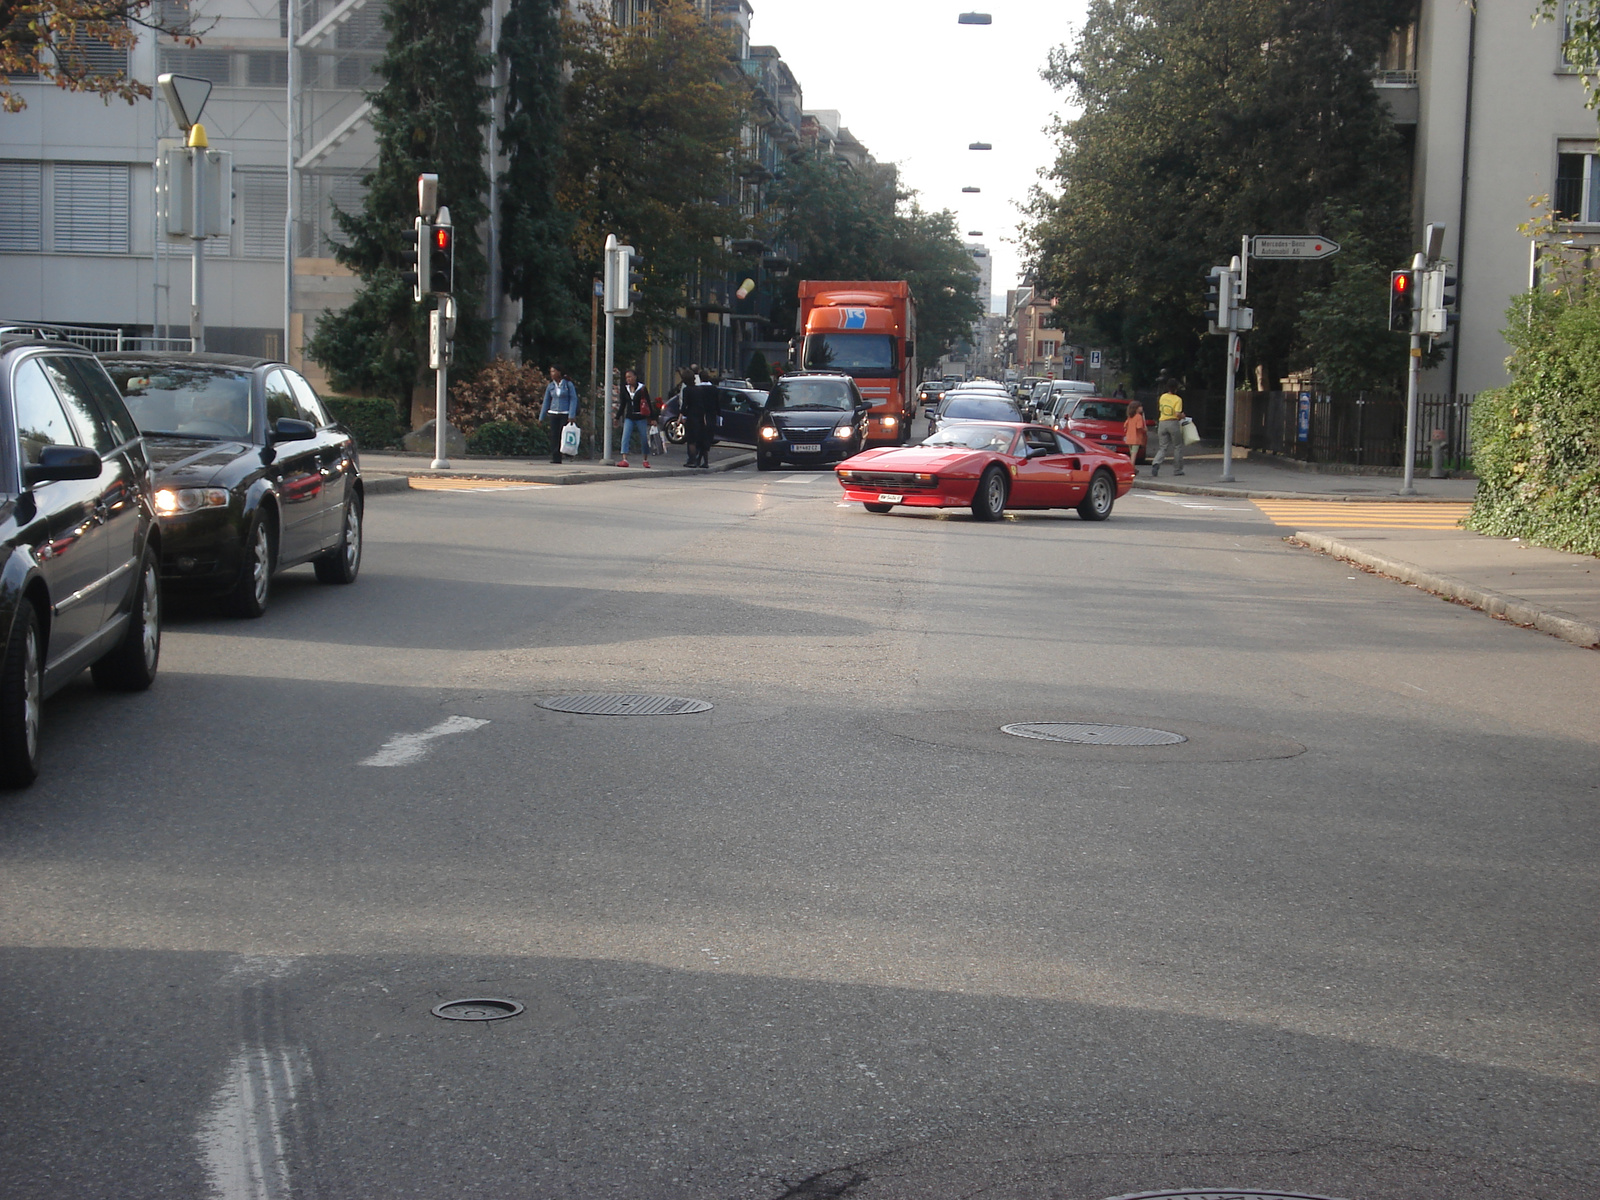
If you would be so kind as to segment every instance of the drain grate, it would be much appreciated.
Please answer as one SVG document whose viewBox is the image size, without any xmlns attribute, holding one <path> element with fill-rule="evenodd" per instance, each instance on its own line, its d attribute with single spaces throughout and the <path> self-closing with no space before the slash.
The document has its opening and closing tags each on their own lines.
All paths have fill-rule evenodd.
<svg viewBox="0 0 1600 1200">
<path fill-rule="evenodd" d="M 669 696 L 614 694 L 556 696 L 538 701 L 538 706 L 560 712 L 586 715 L 623 716 L 681 715 L 706 712 L 713 708 L 712 704 L 702 700 Z"/>
<path fill-rule="evenodd" d="M 1111 1198 L 1111 1200 L 1334 1200 L 1326 1196 L 1269 1191 L 1227 1189 L 1185 1189 L 1174 1191 L 1145 1192 Z"/>
<path fill-rule="evenodd" d="M 517 1001 L 489 998 L 476 998 L 449 1001 L 434 1007 L 431 1011 L 434 1016 L 449 1020 L 470 1021 L 491 1021 L 516 1016 L 524 1011 L 525 1006 Z"/>
<path fill-rule="evenodd" d="M 1183 743 L 1188 740 L 1185 736 L 1157 729 L 1137 726 L 1058 722 L 1028 722 L 1008 724 L 1001 727 L 1002 732 L 1024 738 L 1062 743 L 1113 746 L 1159 746 Z"/>
</svg>

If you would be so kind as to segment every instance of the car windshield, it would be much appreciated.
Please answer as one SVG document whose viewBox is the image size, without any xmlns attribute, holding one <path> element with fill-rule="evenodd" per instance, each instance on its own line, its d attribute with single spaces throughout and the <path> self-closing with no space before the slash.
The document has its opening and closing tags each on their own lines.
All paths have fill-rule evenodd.
<svg viewBox="0 0 1600 1200">
<path fill-rule="evenodd" d="M 925 447 L 957 447 L 975 450 L 988 450 L 1004 454 L 1011 443 L 1014 433 L 1011 428 L 966 424 L 945 425 L 921 443 Z"/>
<path fill-rule="evenodd" d="M 947 400 L 943 414 L 946 419 L 963 418 L 978 420 L 1013 421 L 1021 419 L 1021 415 L 1012 403 L 1002 398 L 957 396 Z"/>
<path fill-rule="evenodd" d="M 103 364 L 123 395 L 140 432 L 147 435 L 170 435 L 209 438 L 249 438 L 251 430 L 251 376 L 245 372 L 202 364 L 111 361 Z"/>
<path fill-rule="evenodd" d="M 850 411 L 856 406 L 851 386 L 847 380 L 832 378 L 792 378 L 784 378 L 770 394 L 767 405 L 768 409 L 822 409 L 842 411 Z"/>
<path fill-rule="evenodd" d="M 1072 413 L 1072 417 L 1076 419 L 1112 421 L 1121 423 L 1127 419 L 1129 411 L 1127 404 L 1103 400 L 1079 401 Z"/>
</svg>

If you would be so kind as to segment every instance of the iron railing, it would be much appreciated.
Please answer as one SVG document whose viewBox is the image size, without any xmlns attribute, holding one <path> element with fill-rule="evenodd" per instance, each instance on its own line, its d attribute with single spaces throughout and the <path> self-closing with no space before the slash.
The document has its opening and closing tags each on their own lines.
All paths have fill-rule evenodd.
<svg viewBox="0 0 1600 1200">
<path fill-rule="evenodd" d="M 48 340 L 59 340 L 72 342 L 96 353 L 109 353 L 127 351 L 179 352 L 188 353 L 194 350 L 192 338 L 159 337 L 128 333 L 120 328 L 94 327 L 23 321 L 0 321 L 0 334 L 25 334 Z"/>
<path fill-rule="evenodd" d="M 1299 392 L 1266 392 L 1251 395 L 1249 420 L 1239 422 L 1240 432 L 1248 431 L 1248 448 L 1314 463 L 1334 463 L 1373 468 L 1400 469 L 1404 467 L 1406 412 L 1405 396 L 1391 393 L 1311 394 L 1309 427 L 1301 434 Z M 1421 394 L 1412 450 L 1414 467 L 1428 465 L 1436 430 L 1444 444 L 1445 465 L 1450 469 L 1464 469 L 1471 457 L 1470 422 L 1473 394 Z"/>
</svg>

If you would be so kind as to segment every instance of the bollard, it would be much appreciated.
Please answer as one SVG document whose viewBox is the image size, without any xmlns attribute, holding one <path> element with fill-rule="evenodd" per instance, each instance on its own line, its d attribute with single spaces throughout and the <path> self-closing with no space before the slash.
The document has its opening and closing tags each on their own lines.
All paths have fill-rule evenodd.
<svg viewBox="0 0 1600 1200">
<path fill-rule="evenodd" d="M 1431 441 L 1431 450 L 1432 460 L 1429 478 L 1440 479 L 1448 477 L 1443 465 L 1444 452 L 1447 438 L 1446 430 L 1436 428 L 1432 430 Z"/>
</svg>

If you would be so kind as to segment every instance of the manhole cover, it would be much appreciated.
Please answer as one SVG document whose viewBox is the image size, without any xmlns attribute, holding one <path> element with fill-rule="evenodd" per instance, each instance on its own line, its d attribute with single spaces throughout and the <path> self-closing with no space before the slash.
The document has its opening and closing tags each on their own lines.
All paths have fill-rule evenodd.
<svg viewBox="0 0 1600 1200">
<path fill-rule="evenodd" d="M 1225 1189 L 1186 1189 L 1175 1191 L 1147 1192 L 1114 1197 L 1110 1200 L 1333 1200 L 1333 1198 L 1299 1193 L 1287 1193 L 1272 1191 Z"/>
<path fill-rule="evenodd" d="M 587 715 L 630 716 L 680 715 L 705 712 L 714 708 L 711 703 L 695 699 L 666 696 L 613 694 L 571 695 L 552 697 L 537 702 L 540 707 L 560 712 Z"/>
<path fill-rule="evenodd" d="M 1185 736 L 1162 730 L 1137 726 L 1058 722 L 1027 722 L 1001 726 L 1002 732 L 1024 738 L 1063 743 L 1114 746 L 1161 746 L 1182 743 L 1188 740 Z"/>
<path fill-rule="evenodd" d="M 516 1016 L 524 1011 L 525 1005 L 512 1000 L 488 998 L 450 1000 L 431 1009 L 433 1015 L 448 1020 L 475 1021 L 490 1021 Z"/>
</svg>

